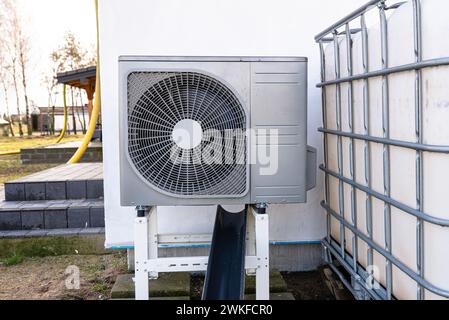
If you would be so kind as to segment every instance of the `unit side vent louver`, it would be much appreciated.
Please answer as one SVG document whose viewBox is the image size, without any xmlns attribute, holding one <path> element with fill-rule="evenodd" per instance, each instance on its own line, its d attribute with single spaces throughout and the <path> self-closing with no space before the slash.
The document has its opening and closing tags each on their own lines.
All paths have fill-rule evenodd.
<svg viewBox="0 0 449 320">
<path fill-rule="evenodd" d="M 174 196 L 229 197 L 239 197 L 247 192 L 247 169 L 246 137 L 242 135 L 229 135 L 225 133 L 238 129 L 243 132 L 248 128 L 245 111 L 236 95 L 222 83 L 210 76 L 193 72 L 134 72 L 128 76 L 128 153 L 136 171 L 145 181 L 158 190 Z M 174 129 L 186 121 L 194 124 L 201 133 L 201 138 L 195 143 L 189 146 L 178 145 L 173 137 Z M 205 163 L 202 157 L 206 148 L 221 151 L 223 162 Z M 220 132 L 222 142 L 208 134 L 212 130 Z M 233 159 L 243 156 L 243 161 L 229 161 L 230 154 Z M 180 161 L 173 161 L 173 154 L 178 154 Z"/>
</svg>

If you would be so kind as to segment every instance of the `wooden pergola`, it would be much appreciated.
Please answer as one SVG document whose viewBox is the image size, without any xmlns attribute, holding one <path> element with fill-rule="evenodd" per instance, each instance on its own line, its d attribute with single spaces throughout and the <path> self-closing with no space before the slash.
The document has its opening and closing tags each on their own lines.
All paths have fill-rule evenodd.
<svg viewBox="0 0 449 320">
<path fill-rule="evenodd" d="M 96 66 L 92 66 L 85 68 L 71 71 L 60 73 L 58 73 L 56 78 L 59 84 L 64 84 L 85 90 L 88 98 L 88 108 L 89 118 L 91 117 L 93 108 L 93 101 L 95 92 L 96 74 Z"/>
</svg>

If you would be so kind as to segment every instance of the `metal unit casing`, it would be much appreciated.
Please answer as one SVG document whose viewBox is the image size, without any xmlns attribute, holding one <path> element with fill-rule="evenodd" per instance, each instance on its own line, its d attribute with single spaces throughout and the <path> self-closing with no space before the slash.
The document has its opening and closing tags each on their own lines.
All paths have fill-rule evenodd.
<svg viewBox="0 0 449 320">
<path fill-rule="evenodd" d="M 148 205 L 193 205 L 272 203 L 301 203 L 306 201 L 307 190 L 314 187 L 314 181 L 308 181 L 313 175 L 307 174 L 309 160 L 310 170 L 315 170 L 315 150 L 307 147 L 307 58 L 253 57 L 163 57 L 141 56 L 123 56 L 119 58 L 120 110 L 120 148 L 121 204 L 125 206 Z M 157 188 L 146 180 L 133 165 L 128 150 L 129 87 L 128 80 L 129 75 L 137 72 L 142 73 L 193 73 L 205 75 L 216 80 L 231 90 L 240 102 L 246 114 L 246 129 L 255 129 L 256 134 L 247 136 L 247 165 L 246 189 L 244 193 L 233 195 L 187 195 L 171 194 Z M 279 134 L 279 139 L 275 146 L 278 150 L 278 170 L 272 175 L 260 175 L 262 165 L 255 157 L 261 146 L 266 144 L 263 132 L 274 128 Z"/>
</svg>

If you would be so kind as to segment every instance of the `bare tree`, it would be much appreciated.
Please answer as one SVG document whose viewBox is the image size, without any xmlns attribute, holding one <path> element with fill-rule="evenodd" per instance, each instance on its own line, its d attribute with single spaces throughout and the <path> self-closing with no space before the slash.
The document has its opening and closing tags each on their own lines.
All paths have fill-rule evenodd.
<svg viewBox="0 0 449 320">
<path fill-rule="evenodd" d="M 1 55 L 1 51 L 0 53 L 0 79 L 2 86 L 4 96 L 6 112 L 7 120 L 9 123 L 10 132 L 13 137 L 15 136 L 13 127 L 14 123 L 13 119 L 10 112 L 8 93 L 8 89 L 10 84 L 10 79 L 9 79 L 6 66 L 4 66 L 3 61 Z"/>
<path fill-rule="evenodd" d="M 1 42 L 4 49 L 5 58 L 7 66 L 6 69 L 9 72 L 15 92 L 16 98 L 16 108 L 18 117 L 19 133 L 23 137 L 22 119 L 20 107 L 20 91 L 19 87 L 20 75 L 18 72 L 18 67 L 19 63 L 18 52 L 19 42 L 20 36 L 16 27 L 18 23 L 18 19 L 17 12 L 13 3 L 11 0 L 1 0 L 0 9 L 3 13 L 2 20 L 2 32 L 3 38 Z M 27 125 L 28 123 L 29 112 L 27 112 Z"/>
<path fill-rule="evenodd" d="M 42 82 L 45 86 L 47 90 L 47 108 L 48 128 L 49 132 L 54 135 L 55 133 L 55 107 L 57 95 L 58 93 L 56 89 L 58 83 L 53 74 L 55 74 L 55 70 L 53 69 L 50 76 L 45 73 L 43 77 Z"/>
<path fill-rule="evenodd" d="M 24 96 L 25 106 L 25 115 L 27 127 L 27 132 L 29 136 L 32 135 L 32 126 L 30 114 L 30 106 L 28 94 L 28 83 L 27 74 L 29 59 L 30 48 L 29 41 L 28 37 L 26 36 L 22 27 L 22 21 L 17 9 L 14 5 L 10 5 L 10 28 L 11 38 L 13 42 L 13 46 L 14 50 L 12 53 L 17 64 L 19 75 L 21 79 L 22 83 L 22 91 Z"/>
<path fill-rule="evenodd" d="M 59 72 L 69 71 L 86 67 L 96 63 L 89 51 L 83 48 L 72 32 L 68 32 L 65 37 L 63 46 L 53 52 L 51 58 L 56 67 L 56 71 Z M 77 105 L 76 92 L 71 86 L 70 91 L 72 106 L 72 126 L 75 134 L 77 134 L 77 117 L 82 128 L 83 133 L 86 129 L 84 118 L 82 121 Z M 83 113 L 82 117 L 84 117 Z"/>
<path fill-rule="evenodd" d="M 81 114 L 80 116 L 78 111 L 79 122 L 81 123 L 83 134 L 86 134 L 86 127 L 85 110 L 83 101 L 83 97 L 81 89 L 78 88 L 77 92 L 76 94 L 79 99 L 81 110 Z"/>
<path fill-rule="evenodd" d="M 32 126 L 30 114 L 30 106 L 28 94 L 28 83 L 27 74 L 29 59 L 28 57 L 29 53 L 29 43 L 28 38 L 25 37 L 21 31 L 19 24 L 18 26 L 19 30 L 18 51 L 18 61 L 21 74 L 25 104 L 26 115 L 27 127 L 27 132 L 30 137 L 32 134 Z"/>
<path fill-rule="evenodd" d="M 13 127 L 14 123 L 10 112 L 9 101 L 8 90 L 10 83 L 10 79 L 8 71 L 9 67 L 6 62 L 6 49 L 4 35 L 5 35 L 4 31 L 6 30 L 7 26 L 5 23 L 6 19 L 4 10 L 2 10 L 3 6 L 3 0 L 0 3 L 0 81 L 2 86 L 4 97 L 6 112 L 7 121 L 9 122 L 9 126 L 11 135 L 14 136 L 14 132 Z"/>
</svg>

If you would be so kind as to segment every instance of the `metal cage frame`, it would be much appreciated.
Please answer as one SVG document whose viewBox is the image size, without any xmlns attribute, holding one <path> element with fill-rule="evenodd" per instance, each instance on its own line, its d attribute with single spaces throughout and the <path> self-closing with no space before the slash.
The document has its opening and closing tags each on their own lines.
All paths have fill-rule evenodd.
<svg viewBox="0 0 449 320">
<path fill-rule="evenodd" d="M 387 0 L 372 0 L 317 35 L 314 40 L 320 45 L 321 69 L 321 83 L 316 86 L 322 89 L 323 128 L 318 129 L 324 135 L 324 164 L 320 167 L 325 175 L 325 200 L 321 204 L 326 211 L 327 223 L 327 235 L 322 243 L 325 250 L 325 259 L 357 299 L 396 299 L 393 295 L 393 265 L 406 274 L 418 284 L 417 300 L 425 299 L 425 289 L 442 297 L 449 298 L 449 291 L 438 287 L 424 278 L 424 222 L 449 228 L 449 220 L 433 217 L 423 212 L 423 156 L 424 152 L 449 154 L 449 146 L 428 145 L 423 143 L 423 92 L 422 69 L 437 66 L 449 65 L 449 58 L 422 60 L 422 39 L 421 0 L 413 0 L 414 49 L 415 63 L 389 68 L 388 57 L 388 32 L 386 11 L 397 9 L 406 1 L 387 6 Z M 389 120 L 389 75 L 405 71 L 415 71 L 415 123 L 416 139 L 415 143 L 390 139 Z M 390 190 L 390 146 L 416 150 L 416 207 L 412 208 L 392 198 Z M 417 218 L 416 231 L 416 255 L 417 259 L 416 272 L 392 254 L 391 241 L 391 206 L 398 208 L 408 214 Z M 364 14 L 376 8 L 379 12 L 380 22 L 382 70 L 370 71 L 368 65 L 368 32 Z M 382 112 L 383 138 L 371 136 L 369 132 L 369 94 L 368 79 L 382 76 Z M 381 286 L 374 278 L 373 274 L 358 263 L 358 239 L 365 241 L 368 247 L 368 265 L 373 265 L 374 250 L 386 259 L 386 287 Z M 384 190 L 382 194 L 371 189 L 370 141 L 383 145 L 383 170 Z M 385 243 L 382 247 L 373 240 L 372 198 L 376 198 L 384 202 L 384 221 Z M 356 134 L 354 128 L 353 83 L 357 80 L 363 80 L 363 100 L 364 134 Z M 327 125 L 326 87 L 336 84 L 336 104 L 337 130 L 330 130 Z M 354 75 L 351 39 L 352 35 L 362 32 L 363 73 Z M 355 166 L 355 140 L 364 141 L 365 186 L 356 182 L 354 170 Z M 367 235 L 357 228 L 357 210 L 355 197 L 356 189 L 366 193 L 366 207 Z M 349 83 L 348 112 L 350 132 L 343 132 L 341 124 L 341 83 Z M 333 43 L 334 47 L 335 70 L 336 80 L 326 81 L 325 56 L 324 47 L 325 43 Z M 328 166 L 328 135 L 337 136 L 338 173 L 331 171 Z M 330 175 L 338 180 L 340 212 L 336 212 L 329 206 L 329 179 Z M 348 77 L 341 77 L 339 60 L 340 46 L 338 40 L 341 35 L 346 37 Z M 344 184 L 351 186 L 351 223 L 345 220 L 343 208 Z M 350 178 L 343 176 L 343 137 L 349 138 L 350 168 Z M 331 216 L 340 223 L 340 244 L 332 238 L 330 230 Z M 351 230 L 353 257 L 345 249 L 345 229 Z M 336 260 L 351 276 L 350 280 L 336 265 Z M 360 20 L 360 28 L 351 29 L 349 23 Z"/>
</svg>

